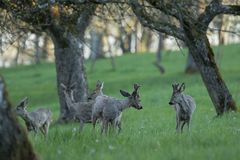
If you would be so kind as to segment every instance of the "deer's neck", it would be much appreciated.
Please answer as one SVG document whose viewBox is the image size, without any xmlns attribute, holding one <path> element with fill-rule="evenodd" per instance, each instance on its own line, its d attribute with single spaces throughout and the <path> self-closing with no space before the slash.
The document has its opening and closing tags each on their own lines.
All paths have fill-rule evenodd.
<svg viewBox="0 0 240 160">
<path fill-rule="evenodd" d="M 122 111 L 130 107 L 131 106 L 130 101 L 128 98 L 127 99 L 121 100 L 119 100 L 118 110 L 119 109 L 121 111 Z"/>
<path fill-rule="evenodd" d="M 74 97 L 74 93 L 72 89 L 71 92 L 71 100 L 74 104 L 75 100 Z"/>
<path fill-rule="evenodd" d="M 28 122 L 32 121 L 30 116 L 28 112 L 24 112 L 26 113 L 21 114 L 22 119 L 26 122 Z"/>
<path fill-rule="evenodd" d="M 182 101 L 181 99 L 181 103 L 179 103 L 179 106 L 186 112 L 188 112 L 189 108 L 189 106 L 187 100 L 187 96 L 184 94 L 182 94 L 181 97 Z"/>
<path fill-rule="evenodd" d="M 68 107 L 69 108 L 73 106 L 73 102 L 71 98 L 68 93 L 64 92 L 66 103 Z"/>
</svg>

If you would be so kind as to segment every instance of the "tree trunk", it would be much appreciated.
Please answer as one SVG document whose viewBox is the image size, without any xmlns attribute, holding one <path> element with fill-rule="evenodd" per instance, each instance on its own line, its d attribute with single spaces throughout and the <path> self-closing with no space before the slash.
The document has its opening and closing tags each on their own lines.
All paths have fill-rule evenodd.
<svg viewBox="0 0 240 160">
<path fill-rule="evenodd" d="M 43 47 L 42 52 L 42 59 L 47 60 L 49 53 L 48 54 L 48 49 L 49 37 L 46 35 L 44 35 L 43 41 L 43 45 L 42 49 Z"/>
<path fill-rule="evenodd" d="M 33 150 L 33 149 L 27 137 L 26 132 L 22 129 L 18 123 L 14 113 L 12 111 L 11 106 L 8 100 L 7 96 L 6 87 L 3 79 L 0 75 L 0 143 L 0 154 L 1 160 L 37 160 L 37 157 Z"/>
<path fill-rule="evenodd" d="M 152 43 L 153 43 L 153 33 L 150 29 L 148 32 L 148 34 L 146 40 L 146 47 L 147 51 L 150 51 Z M 163 47 L 163 39 L 162 41 L 162 49 Z M 162 38 L 163 38 L 163 37 L 162 36 Z"/>
<path fill-rule="evenodd" d="M 40 37 L 37 33 L 34 41 L 35 49 L 35 62 L 36 64 L 40 64 L 41 52 L 40 46 L 39 45 L 39 41 Z"/>
<path fill-rule="evenodd" d="M 83 48 L 84 44 L 84 36 L 86 29 L 90 22 L 91 18 L 94 13 L 97 6 L 96 4 L 88 4 L 87 6 L 81 9 L 81 13 L 73 19 L 64 19 L 66 18 L 60 19 L 56 18 L 56 23 L 52 23 L 47 30 L 51 37 L 53 41 L 54 45 L 54 50 L 56 69 L 58 94 L 59 98 L 60 108 L 60 113 L 58 122 L 65 122 L 72 121 L 73 119 L 72 115 L 68 109 L 66 104 L 64 95 L 61 87 L 61 83 L 68 87 L 72 84 L 76 83 L 75 87 L 74 98 L 77 101 L 87 101 L 88 90 L 86 73 L 85 73 Z"/>
<path fill-rule="evenodd" d="M 187 61 L 186 68 L 185 69 L 185 73 L 190 74 L 197 73 L 198 71 L 197 65 L 195 63 L 191 53 L 190 52 L 192 51 L 189 50 Z"/>
<path fill-rule="evenodd" d="M 1 31 L 0 34 L 0 55 L 3 54 L 3 39 Z"/>
<path fill-rule="evenodd" d="M 231 110 L 235 111 L 237 110 L 236 105 L 223 79 L 222 78 L 214 59 L 214 54 L 209 43 L 208 39 L 206 35 L 202 35 L 201 30 L 197 33 L 194 29 L 190 31 L 189 30 L 185 30 L 186 36 L 186 44 L 191 52 L 190 52 L 198 68 L 209 94 L 214 105 L 217 113 L 217 115 L 222 115 L 226 112 Z"/>
<path fill-rule="evenodd" d="M 25 35 L 16 42 L 18 42 L 17 47 L 17 52 L 14 59 L 14 65 L 18 65 L 19 61 L 20 55 L 24 54 L 26 49 L 26 42 L 28 38 L 27 34 Z M 21 64 L 23 64 L 23 58 L 20 59 Z"/>
<path fill-rule="evenodd" d="M 19 56 L 21 52 L 21 44 L 19 39 L 18 41 L 17 44 L 18 42 L 17 46 L 17 50 L 14 60 L 14 65 L 17 66 L 18 64 Z"/>
<path fill-rule="evenodd" d="M 83 43 L 83 34 L 79 35 L 74 34 L 66 31 L 62 28 L 54 26 L 52 26 L 49 30 L 49 32 L 53 41 L 54 45 L 54 50 L 56 67 L 57 77 L 57 84 L 60 106 L 60 113 L 59 122 L 66 122 L 71 121 L 73 117 L 70 117 L 69 111 L 68 111 L 63 92 L 61 87 L 60 86 L 61 82 L 67 86 L 71 86 L 70 85 L 76 82 L 76 89 L 74 97 L 77 101 L 85 101 L 87 98 L 87 80 L 84 66 Z"/>
<path fill-rule="evenodd" d="M 162 34 L 162 33 L 157 34 L 159 35 L 159 39 L 158 48 L 156 54 L 156 62 L 154 64 L 159 70 L 162 75 L 165 71 L 164 67 L 161 65 L 162 56 L 162 52 L 164 44 L 163 45 L 164 41 L 164 38 Z"/>
<path fill-rule="evenodd" d="M 225 44 L 224 34 L 226 33 L 222 32 L 222 31 L 224 28 L 224 17 L 225 16 L 221 15 L 217 18 L 219 18 L 218 21 L 219 19 L 218 25 L 217 27 L 219 28 L 218 35 L 218 41 L 219 39 L 218 43 L 218 47 L 216 53 L 216 61 L 219 66 L 220 64 L 222 54 L 221 51 L 220 46 Z"/>
<path fill-rule="evenodd" d="M 91 45 L 91 58 L 94 60 L 98 58 L 104 57 L 103 56 L 103 49 L 102 38 L 102 34 L 99 33 L 94 31 L 91 31 L 91 41 L 90 39 Z"/>
<path fill-rule="evenodd" d="M 90 71 L 93 72 L 97 59 L 103 57 L 103 49 L 102 34 L 98 33 L 94 31 L 91 31 L 90 36 L 91 34 L 90 45 L 91 49 L 90 56 L 91 60 L 92 58 L 92 62 L 91 66 Z"/>
<path fill-rule="evenodd" d="M 121 49 L 123 54 L 130 53 L 131 51 L 131 40 L 132 38 L 131 33 L 127 33 L 122 25 L 121 27 L 120 25 L 119 31 L 120 29 L 120 34 L 119 38 L 120 46 Z"/>
</svg>

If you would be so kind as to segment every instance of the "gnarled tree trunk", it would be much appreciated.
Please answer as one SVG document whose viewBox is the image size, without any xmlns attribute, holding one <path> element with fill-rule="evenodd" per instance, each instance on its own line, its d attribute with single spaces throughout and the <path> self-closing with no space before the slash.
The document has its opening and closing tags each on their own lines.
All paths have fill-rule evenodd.
<svg viewBox="0 0 240 160">
<path fill-rule="evenodd" d="M 208 39 L 206 35 L 201 34 L 200 30 L 196 36 L 196 30 L 191 30 L 191 31 L 185 28 L 186 38 L 186 44 L 191 52 L 190 52 L 198 68 L 209 94 L 214 105 L 217 113 L 217 115 L 221 115 L 225 113 L 227 111 L 232 110 L 236 111 L 237 109 L 234 101 L 223 79 L 222 78 L 214 59 L 214 54 L 210 45 Z"/>
<path fill-rule="evenodd" d="M 35 154 L 31 145 L 28 139 L 25 131 L 21 128 L 16 119 L 15 115 L 12 111 L 11 106 L 8 100 L 7 96 L 6 87 L 3 79 L 0 75 L 0 159 L 3 160 L 36 160 L 37 158 L 36 154 Z"/>
<path fill-rule="evenodd" d="M 190 74 L 192 74 L 198 72 L 198 69 L 196 64 L 195 63 L 191 53 L 190 54 L 191 50 L 189 50 L 187 61 L 186 68 L 185 69 L 185 73 Z"/>
<path fill-rule="evenodd" d="M 60 111 L 59 122 L 66 122 L 74 120 L 68 109 L 63 92 L 61 87 L 61 83 L 67 86 L 67 87 L 74 83 L 76 83 L 75 87 L 74 98 L 77 101 L 87 101 L 87 94 L 88 88 L 87 83 L 87 79 L 84 66 L 84 56 L 83 52 L 84 38 L 85 31 L 90 22 L 92 16 L 96 8 L 96 4 L 91 4 L 93 5 L 88 5 L 82 9 L 80 13 L 75 18 L 66 20 L 65 18 L 61 19 L 56 18 L 54 22 L 57 22 L 51 24 L 47 29 L 47 30 L 51 37 L 53 41 L 54 45 L 54 49 L 56 69 L 57 75 L 57 84 L 58 92 L 60 107 Z M 68 25 L 68 20 L 70 20 Z"/>
<path fill-rule="evenodd" d="M 69 86 L 75 82 L 76 82 L 76 88 L 74 98 L 78 101 L 85 101 L 87 98 L 87 82 L 85 70 L 84 66 L 83 43 L 82 38 L 83 40 L 83 33 L 82 35 L 74 34 L 64 30 L 65 29 L 58 26 L 52 26 L 49 30 L 52 39 L 54 44 L 54 50 L 56 67 L 57 79 L 57 84 L 60 106 L 60 114 L 59 121 L 62 122 L 62 121 L 66 122 L 72 120 L 73 117 L 70 117 L 70 116 L 67 105 L 66 104 L 64 95 L 61 87 L 61 83 L 66 84 L 64 85 Z"/>
</svg>

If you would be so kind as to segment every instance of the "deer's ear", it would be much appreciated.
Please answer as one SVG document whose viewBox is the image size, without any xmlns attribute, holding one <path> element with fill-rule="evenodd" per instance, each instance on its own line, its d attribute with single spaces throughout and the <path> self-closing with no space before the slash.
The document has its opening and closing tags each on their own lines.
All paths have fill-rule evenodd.
<svg viewBox="0 0 240 160">
<path fill-rule="evenodd" d="M 100 85 L 99 89 L 102 90 L 104 85 L 104 82 L 101 82 Z"/>
<path fill-rule="evenodd" d="M 62 83 L 60 84 L 62 88 L 66 90 L 67 87 Z"/>
<path fill-rule="evenodd" d="M 134 86 L 134 90 L 136 90 L 137 91 L 140 87 L 141 86 L 135 83 Z"/>
<path fill-rule="evenodd" d="M 104 82 L 101 82 L 99 79 L 96 84 L 96 89 L 102 90 L 103 88 Z"/>
<path fill-rule="evenodd" d="M 126 97 L 130 97 L 131 95 L 131 94 L 125 91 L 121 90 L 120 89 L 120 94 L 121 92 L 122 96 Z"/>
<path fill-rule="evenodd" d="M 26 108 L 28 103 L 28 97 L 25 97 L 23 101 L 24 101 L 24 108 Z"/>
<path fill-rule="evenodd" d="M 21 108 L 26 108 L 26 107 L 28 103 L 28 98 L 26 96 L 25 98 L 21 100 L 17 106 L 18 109 L 18 107 Z"/>
<path fill-rule="evenodd" d="M 179 89 L 180 92 L 183 92 L 185 89 L 185 83 L 182 83 Z"/>
<path fill-rule="evenodd" d="M 72 85 L 71 83 L 70 89 L 72 90 L 75 89 L 76 83 L 75 81 Z"/>
</svg>

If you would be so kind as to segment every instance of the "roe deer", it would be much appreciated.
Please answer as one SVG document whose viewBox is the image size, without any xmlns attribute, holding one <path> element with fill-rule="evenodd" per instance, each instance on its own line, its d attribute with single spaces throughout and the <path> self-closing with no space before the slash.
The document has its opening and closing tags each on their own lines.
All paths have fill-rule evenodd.
<svg viewBox="0 0 240 160">
<path fill-rule="evenodd" d="M 85 123 L 90 123 L 92 119 L 92 107 L 95 102 L 95 98 L 99 95 L 102 94 L 103 83 L 102 83 L 99 81 L 98 80 L 96 87 L 96 88 L 92 94 L 88 97 L 89 101 L 83 102 L 74 102 L 70 94 L 73 94 L 72 89 L 68 89 L 62 82 L 61 84 L 65 97 L 66 103 L 71 116 L 72 116 L 74 120 L 78 120 L 80 123 L 80 131 L 82 131 Z"/>
<path fill-rule="evenodd" d="M 169 103 L 171 105 L 173 105 L 176 111 L 176 130 L 179 132 L 181 128 L 181 133 L 183 130 L 183 128 L 186 123 L 187 123 L 188 127 L 188 130 L 190 130 L 190 126 L 189 126 L 191 121 L 192 115 L 196 107 L 196 104 L 194 100 L 191 96 L 184 94 L 183 92 L 185 88 L 185 84 L 183 83 L 182 82 L 181 86 L 178 84 L 172 84 L 173 90 L 172 96 Z"/>
<path fill-rule="evenodd" d="M 31 112 L 28 112 L 26 109 L 28 102 L 28 98 L 26 97 L 17 105 L 16 110 L 17 115 L 19 115 L 25 122 L 28 131 L 32 131 L 32 130 L 36 133 L 40 130 L 44 136 L 47 136 L 50 124 L 52 120 L 51 115 L 52 117 L 52 114 L 50 110 L 46 108 L 39 108 Z"/>
<path fill-rule="evenodd" d="M 140 103 L 140 97 L 138 93 L 138 90 L 140 86 L 136 84 L 134 84 L 134 90 L 131 94 L 125 91 L 121 90 L 120 89 L 120 93 L 125 97 L 127 97 L 126 99 L 122 100 L 117 99 L 112 97 L 106 96 L 98 96 L 94 105 L 93 108 L 92 118 L 93 128 L 95 128 L 96 123 L 97 119 L 101 118 L 102 120 L 102 125 L 101 132 L 102 134 L 104 130 L 106 134 L 108 130 L 108 125 L 111 124 L 118 127 L 118 132 L 122 131 L 121 130 L 121 121 L 122 111 L 132 106 L 133 107 L 139 110 L 143 108 L 141 104 Z"/>
</svg>

